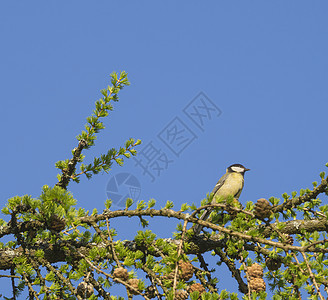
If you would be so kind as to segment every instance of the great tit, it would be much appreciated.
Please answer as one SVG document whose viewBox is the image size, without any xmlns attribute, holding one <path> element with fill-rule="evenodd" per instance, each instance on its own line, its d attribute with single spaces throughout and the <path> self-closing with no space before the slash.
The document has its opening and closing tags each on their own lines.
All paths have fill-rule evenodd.
<svg viewBox="0 0 328 300">
<path fill-rule="evenodd" d="M 212 202 L 213 204 L 216 203 L 215 198 L 218 197 L 227 197 L 232 195 L 237 201 L 241 193 L 244 185 L 244 176 L 245 172 L 251 170 L 246 168 L 240 164 L 233 164 L 226 169 L 226 173 L 221 177 L 215 186 L 212 192 L 214 194 Z M 214 208 L 206 209 L 200 218 L 200 220 L 206 220 Z M 193 228 L 195 234 L 199 234 L 203 227 L 197 223 Z"/>
</svg>

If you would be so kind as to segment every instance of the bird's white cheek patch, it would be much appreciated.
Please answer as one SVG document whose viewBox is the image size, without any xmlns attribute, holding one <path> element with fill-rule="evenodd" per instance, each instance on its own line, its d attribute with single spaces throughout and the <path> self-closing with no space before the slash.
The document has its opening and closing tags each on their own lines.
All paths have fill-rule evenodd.
<svg viewBox="0 0 328 300">
<path fill-rule="evenodd" d="M 234 167 L 231 168 L 233 171 L 241 173 L 242 172 L 244 172 L 244 169 L 239 167 L 234 166 Z"/>
</svg>

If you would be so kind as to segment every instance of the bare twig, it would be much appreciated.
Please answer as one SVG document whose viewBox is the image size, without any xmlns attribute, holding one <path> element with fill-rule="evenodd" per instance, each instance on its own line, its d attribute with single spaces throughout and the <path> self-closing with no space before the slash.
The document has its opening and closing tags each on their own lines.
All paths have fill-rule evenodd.
<svg viewBox="0 0 328 300">
<path fill-rule="evenodd" d="M 245 294 L 248 292 L 248 288 L 247 286 L 242 279 L 240 272 L 236 267 L 233 261 L 234 260 L 229 259 L 222 249 L 218 248 L 216 248 L 215 251 L 216 254 L 220 256 L 221 259 L 226 265 L 229 269 L 232 274 L 232 275 L 237 281 L 239 286 L 239 290 L 243 293 Z"/>
<path fill-rule="evenodd" d="M 22 278 L 20 276 L 12 275 L 0 275 L 0 279 L 1 277 L 12 278 Z"/>
<path fill-rule="evenodd" d="M 22 274 L 22 275 L 25 282 L 28 287 L 28 288 L 30 295 L 31 295 L 35 298 L 33 299 L 39 300 L 37 292 L 34 290 L 32 286 L 25 273 Z"/>
<path fill-rule="evenodd" d="M 106 217 L 106 222 L 108 235 L 110 240 L 109 246 L 111 250 L 113 257 L 119 268 L 120 267 L 122 266 L 118 258 L 116 253 L 114 244 L 113 239 L 110 233 L 109 227 L 109 223 L 107 218 Z"/>
<path fill-rule="evenodd" d="M 247 282 L 247 286 L 248 292 L 247 296 L 248 294 L 248 299 L 251 300 L 251 291 L 249 281 L 250 283 L 250 279 L 247 272 L 247 267 L 244 261 L 243 260 L 242 265 L 243 265 L 246 276 Z"/>
<path fill-rule="evenodd" d="M 201 268 L 204 269 L 201 271 L 205 270 L 206 274 L 205 272 L 208 282 L 211 282 L 212 280 L 210 271 L 208 270 L 208 266 L 205 261 L 202 255 L 199 253 L 198 255 L 197 253 L 197 257 L 200 263 Z M 215 287 L 213 283 L 211 290 L 212 288 L 215 291 L 217 291 L 216 285 Z"/>
<path fill-rule="evenodd" d="M 188 222 L 187 218 L 184 222 L 184 223 L 181 235 L 180 242 L 177 253 L 177 258 L 174 275 L 173 288 L 173 299 L 175 296 L 175 292 L 177 283 L 178 271 L 179 265 L 179 261 L 181 254 L 184 241 L 184 238 Z"/>
<path fill-rule="evenodd" d="M 312 271 L 307 258 L 304 252 L 301 252 L 302 255 L 307 267 L 310 277 L 311 278 L 314 285 L 316 289 L 317 293 L 321 300 L 325 300 L 323 296 L 321 294 L 319 287 L 317 283 L 314 275 Z"/>
<path fill-rule="evenodd" d="M 13 300 L 16 300 L 17 289 L 15 285 L 14 274 L 15 274 L 14 269 L 14 267 L 12 267 L 11 270 L 11 281 L 13 293 Z"/>
</svg>

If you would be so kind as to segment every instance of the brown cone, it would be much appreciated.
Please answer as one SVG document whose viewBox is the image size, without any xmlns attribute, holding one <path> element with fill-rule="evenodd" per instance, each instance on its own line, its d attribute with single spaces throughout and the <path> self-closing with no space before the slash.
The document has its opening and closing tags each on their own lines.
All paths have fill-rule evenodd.
<svg viewBox="0 0 328 300">
<path fill-rule="evenodd" d="M 258 199 L 255 205 L 254 212 L 255 210 L 255 216 L 260 219 L 269 218 L 271 214 L 272 210 L 272 207 L 268 200 L 261 198 L 262 199 Z"/>
<path fill-rule="evenodd" d="M 65 220 L 64 219 L 59 217 L 56 215 L 52 215 L 50 219 L 49 226 L 47 227 L 51 230 L 55 230 L 53 231 L 59 232 L 63 230 L 65 228 L 66 224 Z"/>
<path fill-rule="evenodd" d="M 283 234 L 283 235 L 285 238 L 286 243 L 290 245 L 293 245 L 294 241 L 294 240 L 292 236 L 287 234 Z"/>
<path fill-rule="evenodd" d="M 155 288 L 152 286 L 148 286 L 145 291 L 145 296 L 146 296 L 150 299 L 154 298 L 156 297 Z"/>
<path fill-rule="evenodd" d="M 186 281 L 187 281 L 193 277 L 194 269 L 193 270 L 193 265 L 189 262 L 185 262 L 181 260 L 179 261 L 180 277 L 180 278 Z"/>
<path fill-rule="evenodd" d="M 138 290 L 139 279 L 133 278 L 134 279 L 129 279 L 128 282 L 129 285 L 135 289 Z M 133 290 L 128 287 L 129 292 L 134 295 L 138 295 L 139 293 Z"/>
<path fill-rule="evenodd" d="M 87 298 L 92 297 L 90 296 L 94 294 L 94 289 L 92 284 L 88 283 L 83 281 L 84 282 L 79 283 L 77 287 L 77 294 L 84 299 L 85 298 Z"/>
<path fill-rule="evenodd" d="M 268 258 L 266 260 L 266 264 L 267 268 L 271 271 L 275 271 L 279 269 L 281 265 L 282 264 L 280 259 Z"/>
<path fill-rule="evenodd" d="M 197 291 L 199 292 L 199 296 L 205 292 L 205 288 L 199 283 L 196 283 L 192 284 L 189 288 L 189 293 L 191 293 Z"/>
<path fill-rule="evenodd" d="M 251 278 L 251 281 L 250 279 L 249 284 L 251 292 L 258 292 L 265 291 L 266 289 L 266 285 L 263 279 L 261 278 Z"/>
<path fill-rule="evenodd" d="M 247 269 L 247 274 L 249 277 L 258 278 L 262 278 L 263 276 L 263 269 L 259 264 L 255 263 L 253 264 L 249 267 Z"/>
<path fill-rule="evenodd" d="M 187 291 L 183 290 L 177 290 L 175 293 L 175 298 L 173 299 L 178 300 L 184 300 L 188 299 L 189 295 Z"/>
<path fill-rule="evenodd" d="M 114 281 L 116 277 L 117 278 L 122 280 L 125 281 L 127 281 L 129 277 L 128 271 L 125 268 L 121 267 L 117 268 L 116 268 L 113 273 Z"/>
</svg>

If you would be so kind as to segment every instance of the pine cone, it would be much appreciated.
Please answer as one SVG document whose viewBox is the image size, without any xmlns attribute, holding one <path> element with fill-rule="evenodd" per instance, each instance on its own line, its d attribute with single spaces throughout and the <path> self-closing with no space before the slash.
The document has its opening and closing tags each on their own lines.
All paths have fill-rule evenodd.
<svg viewBox="0 0 328 300">
<path fill-rule="evenodd" d="M 128 282 L 128 284 L 137 290 L 140 290 L 138 289 L 139 279 L 133 278 L 134 279 L 129 279 Z M 129 292 L 133 295 L 138 295 L 139 293 L 133 290 L 128 287 Z"/>
<path fill-rule="evenodd" d="M 272 210 L 272 207 L 268 200 L 261 198 L 262 199 L 258 199 L 255 205 L 255 216 L 260 219 L 269 218 L 271 214 Z"/>
<path fill-rule="evenodd" d="M 175 295 L 175 296 L 174 300 L 184 300 L 188 299 L 189 295 L 187 291 L 183 290 L 176 290 Z"/>
<path fill-rule="evenodd" d="M 266 285 L 263 279 L 261 278 L 251 278 L 249 285 L 251 292 L 258 292 L 265 291 L 266 289 Z"/>
<path fill-rule="evenodd" d="M 192 284 L 189 288 L 189 293 L 191 293 L 197 291 L 199 292 L 199 296 L 205 292 L 205 288 L 199 283 L 196 283 Z"/>
<path fill-rule="evenodd" d="M 269 256 L 266 260 L 266 264 L 267 268 L 271 271 L 274 271 L 279 269 L 281 265 L 281 260 L 279 259 L 269 258 Z"/>
<path fill-rule="evenodd" d="M 56 215 L 52 215 L 49 221 L 49 226 L 47 227 L 51 230 L 58 232 L 62 231 L 65 228 L 66 224 L 66 223 L 64 219 L 59 217 Z"/>
<path fill-rule="evenodd" d="M 148 286 L 145 291 L 145 296 L 149 298 L 150 299 L 155 298 L 156 296 L 155 290 L 154 286 Z"/>
<path fill-rule="evenodd" d="M 84 281 L 82 281 L 82 282 L 78 284 L 77 289 L 77 294 L 84 299 L 87 298 L 91 297 L 94 293 L 94 289 L 92 284 Z"/>
<path fill-rule="evenodd" d="M 193 277 L 194 269 L 193 270 L 193 265 L 189 262 L 185 262 L 181 260 L 179 261 L 180 275 L 179 277 L 184 280 L 187 281 Z"/>
<path fill-rule="evenodd" d="M 262 278 L 263 276 L 263 269 L 259 264 L 255 263 L 253 264 L 249 267 L 247 269 L 247 274 L 249 277 L 256 278 Z"/>
<path fill-rule="evenodd" d="M 125 268 L 121 267 L 117 268 L 116 268 L 113 273 L 114 281 L 116 277 L 117 278 L 122 280 L 125 281 L 127 281 L 129 277 L 128 271 Z"/>
<path fill-rule="evenodd" d="M 286 243 L 290 245 L 293 245 L 294 241 L 294 240 L 292 236 L 287 234 L 283 234 L 283 235 L 285 238 Z"/>
</svg>

